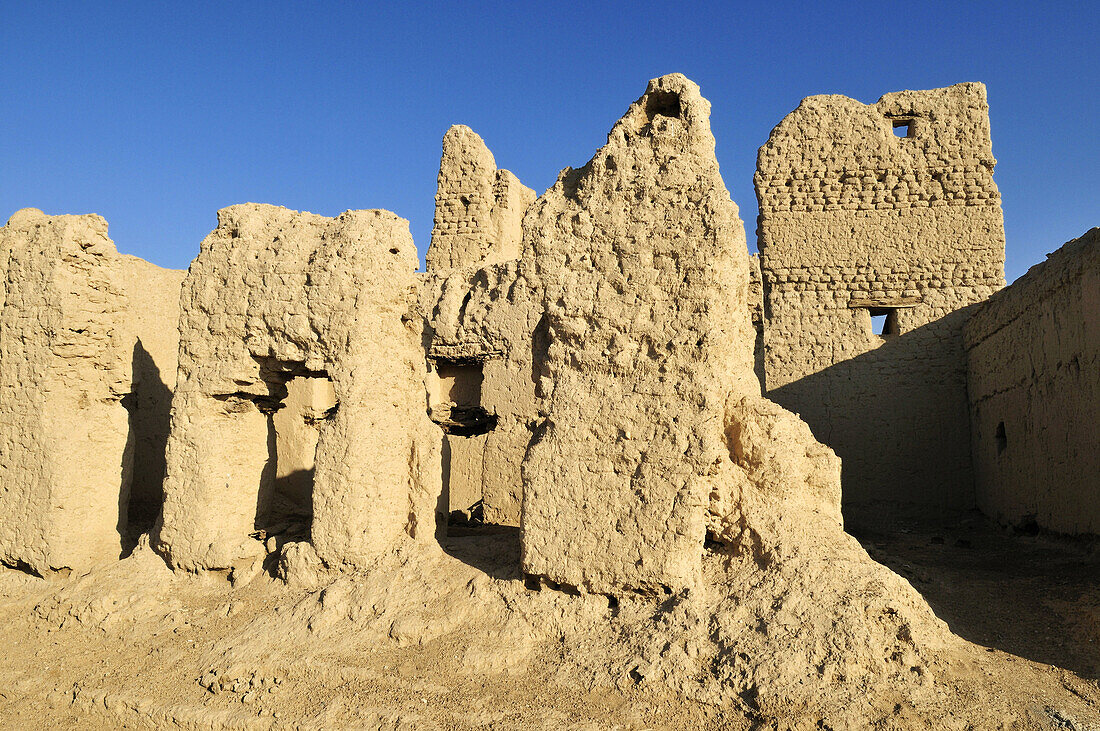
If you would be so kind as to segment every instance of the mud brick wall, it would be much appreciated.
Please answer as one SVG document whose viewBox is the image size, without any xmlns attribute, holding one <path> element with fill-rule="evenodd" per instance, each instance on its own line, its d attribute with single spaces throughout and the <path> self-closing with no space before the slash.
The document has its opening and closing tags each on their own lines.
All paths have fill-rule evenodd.
<svg viewBox="0 0 1100 731">
<path fill-rule="evenodd" d="M 1100 494 L 1097 483 L 1100 467 L 1100 229 L 1095 228 L 1067 244 L 977 308 L 965 329 L 974 462 L 978 504 L 986 514 L 1013 525 L 1034 525 L 1065 533 L 1100 533 Z"/>
<path fill-rule="evenodd" d="M 969 83 L 936 90 L 896 92 L 869 106 L 837 95 L 809 97 L 777 126 L 759 152 L 755 181 L 760 210 L 758 231 L 765 299 L 764 364 L 766 395 L 802 415 L 819 439 L 834 448 L 843 460 L 845 511 L 853 517 L 878 503 L 907 504 L 921 512 L 963 509 L 974 504 L 962 329 L 968 306 L 981 301 L 1003 286 L 1004 238 L 1000 197 L 992 178 L 994 166 L 984 85 Z"/>
</svg>

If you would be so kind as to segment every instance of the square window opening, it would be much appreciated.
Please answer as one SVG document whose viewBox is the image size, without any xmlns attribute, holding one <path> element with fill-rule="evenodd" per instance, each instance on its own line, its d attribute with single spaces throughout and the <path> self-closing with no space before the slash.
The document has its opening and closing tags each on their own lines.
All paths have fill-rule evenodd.
<svg viewBox="0 0 1100 731">
<path fill-rule="evenodd" d="M 898 310 L 895 308 L 870 308 L 869 312 L 872 325 L 872 333 L 884 338 L 894 336 L 900 334 L 900 327 L 898 319 Z"/>
<path fill-rule="evenodd" d="M 913 119 L 893 119 L 892 124 L 893 132 L 896 137 L 903 138 L 909 138 L 914 136 Z"/>
</svg>

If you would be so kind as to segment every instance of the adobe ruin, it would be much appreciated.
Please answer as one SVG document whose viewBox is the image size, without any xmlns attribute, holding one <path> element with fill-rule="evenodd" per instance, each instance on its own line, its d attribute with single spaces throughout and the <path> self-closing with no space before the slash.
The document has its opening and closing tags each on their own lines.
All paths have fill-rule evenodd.
<svg viewBox="0 0 1100 731">
<path fill-rule="evenodd" d="M 866 514 L 875 522 L 884 504 L 909 505 L 919 513 L 937 515 L 974 506 L 966 389 L 966 360 L 962 337 L 966 306 L 982 301 L 1004 285 L 1004 235 L 999 193 L 992 177 L 994 167 L 985 87 L 971 82 L 943 89 L 889 93 L 870 106 L 838 95 L 808 97 L 775 127 L 759 154 L 755 181 L 760 210 L 758 232 L 764 295 L 765 392 L 772 400 L 803 416 L 818 438 L 836 450 L 844 465 L 845 510 L 850 517 Z"/>
<path fill-rule="evenodd" d="M 107 234 L 107 222 L 99 216 L 47 215 L 34 208 L 16 212 L 0 230 L 0 516 L 0 563 L 27 567 L 41 575 L 85 570 L 104 562 L 116 561 L 132 547 L 131 524 L 148 530 L 159 511 L 164 449 L 175 366 L 177 274 L 118 252 Z"/>
<path fill-rule="evenodd" d="M 538 411 L 539 398 L 531 376 L 533 364 L 532 341 L 542 312 L 518 273 L 522 233 L 520 223 L 535 194 L 507 170 L 499 170 L 482 139 L 466 126 L 456 125 L 444 135 L 432 239 L 426 255 L 427 269 L 420 289 L 428 336 L 429 398 L 432 419 L 445 430 L 443 476 L 450 511 L 475 515 L 495 525 L 519 526 L 522 497 L 521 465 Z"/>
<path fill-rule="evenodd" d="M 370 645 L 419 646 L 477 625 L 452 651 L 461 666 L 519 665 L 544 641 L 589 685 L 661 684 L 684 696 L 765 720 L 827 703 L 842 726 L 933 718 L 963 644 L 907 581 L 878 563 L 842 528 L 841 485 L 847 508 L 888 502 L 930 511 L 966 508 L 974 501 L 997 518 L 1071 532 L 1097 530 L 1086 476 L 1095 474 L 1096 332 L 1088 318 L 1096 286 L 1096 229 L 1002 292 L 1003 231 L 982 85 L 887 95 L 875 106 L 836 96 L 808 98 L 773 131 L 758 160 L 760 257 L 750 257 L 742 221 L 719 172 L 708 102 L 694 83 L 676 73 L 652 80 L 585 166 L 566 169 L 537 200 L 468 127 L 454 126 L 444 136 L 432 242 L 421 274 L 406 220 L 383 210 L 348 211 L 333 218 L 256 203 L 223 208 L 186 275 L 116 254 L 102 219 L 19 211 L 0 233 L 0 562 L 45 574 L 83 573 L 38 611 L 45 617 L 132 616 L 151 584 L 166 593 L 180 577 L 228 575 L 235 590 L 270 572 L 292 595 L 210 649 L 225 666 L 187 675 L 212 693 L 241 686 L 235 665 L 362 632 Z M 1040 462 L 989 450 L 1020 438 L 1042 441 L 1074 400 L 1079 432 Z M 455 554 L 444 536 L 449 519 L 512 527 L 480 554 Z M 999 353 L 1033 345 L 1032 372 L 1000 362 Z M 107 592 L 108 600 L 74 610 L 81 592 Z M 1008 412 L 1027 415 L 1011 430 L 988 426 Z M 1062 494 L 1039 493 L 1050 475 L 1066 475 Z M 889 326 L 877 335 L 869 323 L 881 309 Z M 1081 507 L 1071 522 L 1055 517 L 1069 503 Z"/>
<path fill-rule="evenodd" d="M 107 223 L 98 216 L 46 216 L 40 211 L 26 208 L 14 214 L 0 233 L 4 267 L 0 317 L 0 477 L 3 523 L 0 529 L 2 560 L 10 565 L 25 565 L 39 573 L 85 569 L 108 557 L 117 559 L 123 550 L 118 526 L 125 524 L 133 461 L 133 447 L 124 397 L 131 391 L 132 361 L 126 296 L 121 260 L 107 234 Z"/>
<path fill-rule="evenodd" d="M 272 206 L 247 204 L 220 210 L 218 227 L 203 242 L 183 284 L 180 319 L 180 359 L 167 457 L 164 504 L 155 544 L 173 567 L 189 570 L 243 570 L 266 557 L 265 540 L 293 529 L 304 533 L 320 559 L 332 566 L 365 567 L 404 538 L 423 540 L 435 538 L 440 433 L 427 419 L 424 394 L 424 361 L 420 321 L 409 315 L 417 300 L 416 256 L 406 221 L 384 211 L 349 211 L 333 219 Z M 313 485 L 308 501 L 301 495 L 303 488 L 278 480 L 278 446 L 293 446 L 294 439 L 277 439 L 273 421 L 299 378 L 332 382 L 306 385 L 314 417 L 323 420 L 316 440 Z M 280 509 L 309 502 L 310 515 Z M 290 458 L 309 469 L 299 452 Z M 305 517 L 309 526 L 293 525 Z"/>
</svg>

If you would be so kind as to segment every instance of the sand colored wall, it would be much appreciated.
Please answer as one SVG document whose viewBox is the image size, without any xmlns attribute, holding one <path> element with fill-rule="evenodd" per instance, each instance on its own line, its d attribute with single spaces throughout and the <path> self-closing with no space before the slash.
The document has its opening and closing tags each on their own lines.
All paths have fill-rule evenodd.
<svg viewBox="0 0 1100 731">
<path fill-rule="evenodd" d="M 742 223 L 719 174 L 709 122 L 710 106 L 694 83 L 676 74 L 655 79 L 608 135 L 608 141 L 582 169 L 565 169 L 554 186 L 535 202 L 524 220 L 524 260 L 531 262 L 530 278 L 545 310 L 547 354 L 538 379 L 545 413 L 523 463 L 523 571 L 595 592 L 680 590 L 699 581 L 708 505 L 720 467 L 731 459 L 722 419 L 729 396 L 760 394 L 753 370 L 753 333 L 748 302 L 749 262 Z"/>
<path fill-rule="evenodd" d="M 1064 533 L 1100 533 L 1100 310 L 1100 229 L 1096 228 L 1068 243 L 976 309 L 965 329 L 974 459 L 979 507 L 988 515 L 1010 524 L 1033 524 Z"/>
<path fill-rule="evenodd" d="M 973 506 L 962 327 L 967 305 L 980 302 L 1003 285 L 1004 239 L 1000 197 L 992 178 L 994 166 L 984 85 L 969 82 L 938 90 L 897 92 L 869 106 L 842 96 L 810 96 L 775 128 L 759 153 L 755 184 L 760 207 L 759 240 L 765 299 L 765 383 L 767 396 L 801 415 L 821 440 L 835 449 L 843 460 L 845 506 L 850 515 L 877 502 L 904 503 L 928 512 Z M 872 329 L 871 311 L 889 312 L 897 334 L 878 335 Z"/>
<path fill-rule="evenodd" d="M 186 271 L 162 268 L 133 256 L 121 255 L 121 272 L 129 303 L 127 323 L 134 340 L 132 351 L 133 385 L 129 401 L 134 439 L 133 474 L 128 514 L 131 532 L 151 529 L 159 513 L 163 497 L 162 489 L 165 471 L 165 452 L 170 424 L 171 399 L 175 384 L 179 345 L 179 306 L 181 287 Z"/>
<path fill-rule="evenodd" d="M 28 567 L 40 574 L 67 570 L 80 571 L 120 556 L 133 457 L 129 416 L 122 399 L 130 392 L 132 352 L 122 262 L 107 234 L 107 224 L 100 216 L 48 216 L 33 208 L 16 212 L 0 231 L 0 466 L 0 562 Z"/>
<path fill-rule="evenodd" d="M 181 349 L 168 452 L 163 521 L 156 544 L 173 566 L 192 570 L 233 568 L 262 556 L 264 547 L 250 535 L 270 528 L 278 446 L 272 417 L 287 399 L 287 382 L 296 377 L 330 378 L 338 405 L 319 428 L 312 501 L 311 541 L 319 557 L 329 566 L 365 566 L 409 535 L 424 541 L 435 536 L 440 464 L 439 430 L 428 421 L 425 405 L 425 368 L 420 317 L 414 316 L 417 295 L 416 254 L 405 220 L 385 211 L 348 211 L 334 219 L 265 205 L 245 204 L 220 210 L 218 228 L 205 239 L 185 281 L 181 302 Z"/>
<path fill-rule="evenodd" d="M 521 218 L 535 195 L 506 170 L 498 170 L 482 139 L 465 126 L 454 126 L 444 138 L 436 202 L 435 227 L 427 256 L 427 273 L 422 286 L 422 303 L 429 330 L 430 384 L 442 379 L 431 395 L 432 418 L 447 430 L 444 481 L 449 493 L 451 509 L 466 511 L 479 501 L 486 522 L 519 526 L 522 498 L 521 465 L 539 409 L 532 376 L 533 339 L 541 311 L 519 273 Z M 479 382 L 475 404 L 469 387 L 453 390 L 454 373 L 466 371 L 461 380 Z"/>
<path fill-rule="evenodd" d="M 521 222 L 525 209 L 535 197 L 534 192 L 522 185 L 512 172 L 497 169 L 495 160 L 480 136 L 464 125 L 454 125 L 445 133 L 437 188 L 435 217 L 431 245 L 426 256 L 428 272 L 461 267 L 480 266 L 518 258 L 521 238 Z"/>
<path fill-rule="evenodd" d="M 430 340 L 428 353 L 433 370 L 450 363 L 477 370 L 480 380 L 477 409 L 464 415 L 469 429 L 453 428 L 454 393 L 445 396 L 442 390 L 431 402 L 432 418 L 450 431 L 446 438 L 450 457 L 445 482 L 455 481 L 450 491 L 481 500 L 484 519 L 492 524 L 519 526 L 523 491 L 521 465 L 538 416 L 540 400 L 532 374 L 539 358 L 538 331 L 542 310 L 525 278 L 520 273 L 520 262 L 515 260 L 474 270 L 456 270 L 428 277 L 421 298 L 428 317 Z"/>
</svg>

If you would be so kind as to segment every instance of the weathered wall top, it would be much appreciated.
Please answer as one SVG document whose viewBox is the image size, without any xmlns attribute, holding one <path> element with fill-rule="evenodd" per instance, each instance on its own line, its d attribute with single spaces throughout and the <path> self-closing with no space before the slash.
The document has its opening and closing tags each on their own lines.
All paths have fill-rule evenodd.
<svg viewBox="0 0 1100 731">
<path fill-rule="evenodd" d="M 985 86 L 979 83 L 964 83 L 945 88 L 922 91 L 903 91 L 885 95 L 871 106 L 840 95 L 809 96 L 774 128 L 767 143 L 759 149 L 756 180 L 762 213 L 783 211 L 858 210 L 953 205 L 980 205 L 1000 198 L 992 179 L 993 159 Z"/>
<path fill-rule="evenodd" d="M 435 216 L 431 242 L 426 257 L 428 272 L 460 267 L 480 266 L 517 258 L 522 235 L 520 225 L 525 209 L 535 197 L 535 192 L 526 187 L 510 171 L 497 169 L 493 156 L 480 136 L 465 125 L 454 125 L 445 133 L 437 188 Z"/>
</svg>

